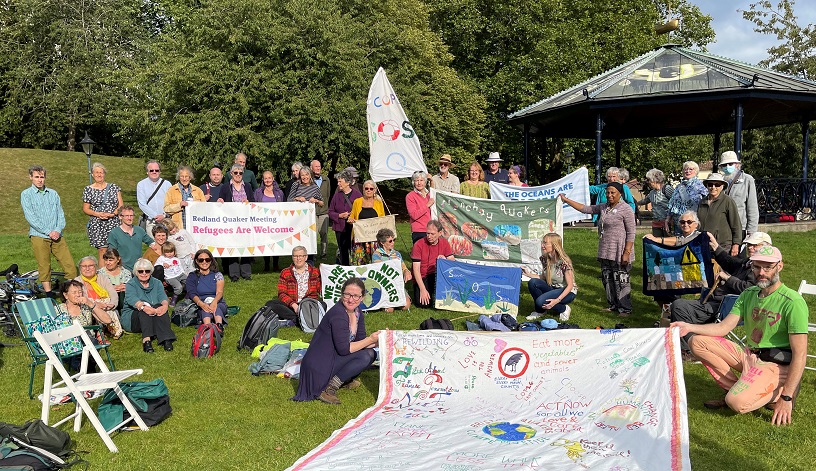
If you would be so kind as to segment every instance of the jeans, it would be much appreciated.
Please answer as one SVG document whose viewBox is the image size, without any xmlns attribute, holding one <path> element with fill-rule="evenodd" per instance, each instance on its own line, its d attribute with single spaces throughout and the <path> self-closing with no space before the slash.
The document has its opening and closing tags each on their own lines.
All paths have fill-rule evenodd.
<svg viewBox="0 0 816 471">
<path fill-rule="evenodd" d="M 544 279 L 531 279 L 528 283 L 528 288 L 533 298 L 536 312 L 543 313 L 547 311 L 541 306 L 548 301 L 559 297 L 564 292 L 565 288 L 555 288 L 551 286 Z M 559 314 L 563 313 L 566 309 L 566 305 L 572 302 L 575 298 L 575 294 L 569 291 L 562 299 L 559 303 L 553 306 L 552 310 Z"/>
</svg>

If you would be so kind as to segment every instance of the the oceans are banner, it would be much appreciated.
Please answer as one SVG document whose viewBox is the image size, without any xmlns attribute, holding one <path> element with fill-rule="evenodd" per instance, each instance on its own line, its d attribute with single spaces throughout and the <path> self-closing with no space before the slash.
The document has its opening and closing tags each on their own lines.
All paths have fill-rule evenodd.
<svg viewBox="0 0 816 471">
<path fill-rule="evenodd" d="M 390 83 L 383 68 L 379 68 L 372 82 L 367 99 L 367 111 L 368 133 L 371 157 L 369 170 L 372 180 L 376 182 L 411 176 L 414 171 L 420 170 L 427 173 L 419 138 L 408 120 L 403 108 Z"/>
<path fill-rule="evenodd" d="M 515 317 L 518 313 L 521 279 L 521 270 L 516 267 L 492 267 L 487 270 L 471 263 L 444 259 L 438 259 L 436 267 L 437 275 L 435 297 L 435 305 L 437 309 L 484 314 L 510 314 Z"/>
<path fill-rule="evenodd" d="M 359 266 L 348 266 L 321 264 L 320 269 L 322 285 L 322 297 L 329 309 L 340 300 L 342 284 L 349 278 L 356 277 L 363 279 L 366 289 L 366 293 L 361 303 L 361 310 L 376 310 L 391 307 L 403 307 L 406 302 L 401 260 L 388 260 L 388 261 Z"/>
<path fill-rule="evenodd" d="M 556 181 L 544 185 L 532 187 L 520 187 L 494 182 L 489 183 L 491 199 L 507 201 L 524 201 L 555 198 L 562 193 L 572 200 L 588 205 L 590 204 L 588 172 L 587 167 L 582 167 L 577 170 Z M 591 218 L 591 216 L 582 213 L 567 205 L 563 204 L 563 223 Z"/>
<path fill-rule="evenodd" d="M 515 469 L 569 471 L 584 470 L 670 471 L 691 470 L 685 390 L 677 329 L 609 329 L 605 330 L 562 330 L 522 333 L 485 333 L 442 331 L 380 331 L 380 392 L 376 404 L 353 419 L 289 468 L 295 470 L 341 470 L 370 471 L 387 469 L 422 470 L 498 470 Z"/>
<path fill-rule="evenodd" d="M 292 249 L 297 246 L 304 246 L 310 254 L 316 253 L 317 242 L 316 233 L 316 217 L 313 203 L 218 203 L 190 202 L 186 214 L 186 228 L 191 233 L 198 248 L 206 248 L 218 257 L 291 255 Z"/>
<path fill-rule="evenodd" d="M 443 224 L 443 234 L 450 244 L 457 259 L 465 259 L 493 265 L 524 265 L 531 271 L 540 272 L 541 239 L 545 234 L 553 232 L 563 235 L 560 200 L 550 199 L 527 201 L 498 201 L 470 197 L 432 190 L 431 196 L 435 201 L 431 215 Z"/>
</svg>

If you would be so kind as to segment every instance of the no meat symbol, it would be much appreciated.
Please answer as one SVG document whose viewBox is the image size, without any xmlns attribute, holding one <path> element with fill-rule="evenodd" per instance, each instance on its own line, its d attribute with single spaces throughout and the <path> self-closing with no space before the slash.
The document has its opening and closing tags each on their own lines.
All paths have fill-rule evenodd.
<svg viewBox="0 0 816 471">
<path fill-rule="evenodd" d="M 530 361 L 528 353 L 521 348 L 513 347 L 503 351 L 499 358 L 498 368 L 502 375 L 508 378 L 516 378 L 521 376 L 525 373 Z"/>
</svg>

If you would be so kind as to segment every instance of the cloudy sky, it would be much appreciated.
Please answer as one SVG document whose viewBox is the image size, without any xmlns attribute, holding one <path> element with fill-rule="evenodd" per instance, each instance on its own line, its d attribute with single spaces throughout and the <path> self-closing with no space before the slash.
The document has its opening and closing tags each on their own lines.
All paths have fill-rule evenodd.
<svg viewBox="0 0 816 471">
<path fill-rule="evenodd" d="M 753 31 L 753 23 L 743 19 L 741 11 L 748 9 L 752 1 L 744 0 L 690 0 L 694 4 L 698 5 L 702 12 L 711 16 L 713 20 L 712 25 L 716 34 L 716 42 L 709 45 L 708 50 L 712 53 L 723 56 L 754 64 L 767 57 L 767 49 L 779 43 L 773 35 L 760 34 Z M 816 23 L 816 2 L 809 0 L 798 0 L 793 7 L 800 26 Z M 776 4 L 777 0 L 772 0 L 772 4 Z"/>
</svg>

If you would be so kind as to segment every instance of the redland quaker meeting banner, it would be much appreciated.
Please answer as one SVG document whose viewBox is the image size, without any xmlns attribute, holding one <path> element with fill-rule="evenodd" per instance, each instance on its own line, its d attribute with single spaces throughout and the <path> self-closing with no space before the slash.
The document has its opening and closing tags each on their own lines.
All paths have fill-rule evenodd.
<svg viewBox="0 0 816 471">
<path fill-rule="evenodd" d="M 186 228 L 192 235 L 199 249 L 206 248 L 217 257 L 290 255 L 293 247 L 304 246 L 310 254 L 316 253 L 316 218 L 313 203 L 217 203 L 191 202 L 186 213 Z"/>
</svg>

